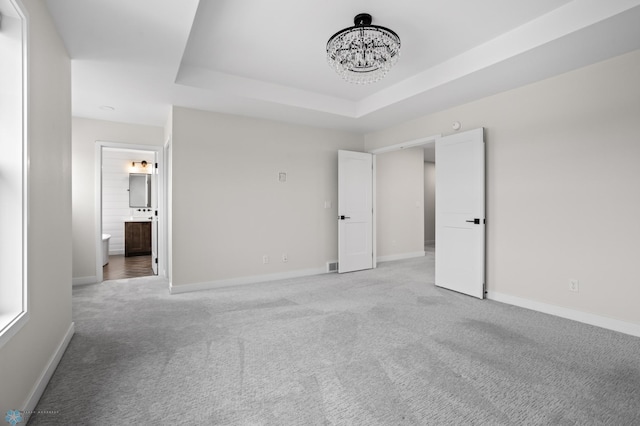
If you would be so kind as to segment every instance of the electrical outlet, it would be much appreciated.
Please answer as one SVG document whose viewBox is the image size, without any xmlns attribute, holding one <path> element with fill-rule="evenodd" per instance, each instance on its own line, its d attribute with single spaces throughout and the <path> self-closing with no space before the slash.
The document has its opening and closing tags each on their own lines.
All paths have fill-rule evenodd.
<svg viewBox="0 0 640 426">
<path fill-rule="evenodd" d="M 264 255 L 263 258 L 263 264 L 268 264 L 269 262 L 269 257 L 268 255 Z"/>
<path fill-rule="evenodd" d="M 282 254 L 282 262 L 286 263 L 287 261 L 288 263 L 288 258 L 287 254 Z"/>
<path fill-rule="evenodd" d="M 575 279 L 570 279 L 569 282 L 569 290 L 573 292 L 579 292 L 579 280 Z"/>
</svg>

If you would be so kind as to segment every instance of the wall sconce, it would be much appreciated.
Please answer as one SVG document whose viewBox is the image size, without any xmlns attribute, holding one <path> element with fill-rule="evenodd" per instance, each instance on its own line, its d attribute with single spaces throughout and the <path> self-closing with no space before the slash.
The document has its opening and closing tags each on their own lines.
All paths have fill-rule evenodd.
<svg viewBox="0 0 640 426">
<path fill-rule="evenodd" d="M 131 166 L 129 172 L 132 173 L 153 174 L 153 167 L 146 167 L 151 163 L 149 163 L 145 160 L 141 160 L 143 161 L 135 161 L 131 162 Z"/>
</svg>

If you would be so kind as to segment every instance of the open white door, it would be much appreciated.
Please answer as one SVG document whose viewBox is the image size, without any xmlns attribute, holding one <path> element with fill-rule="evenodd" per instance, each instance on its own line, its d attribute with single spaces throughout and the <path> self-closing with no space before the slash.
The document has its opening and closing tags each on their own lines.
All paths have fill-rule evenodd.
<svg viewBox="0 0 640 426">
<path fill-rule="evenodd" d="M 354 152 L 339 150 L 338 180 L 338 222 L 339 256 L 338 272 L 342 273 L 373 268 L 373 154 Z"/>
<path fill-rule="evenodd" d="M 485 158 L 483 128 L 481 128 L 436 139 L 436 224 L 435 285 L 479 298 L 484 298 L 485 246 Z"/>
<path fill-rule="evenodd" d="M 151 261 L 153 274 L 158 276 L 158 202 L 158 169 L 157 167 L 158 163 L 157 154 L 156 152 L 153 171 L 151 175 L 151 205 L 152 209 L 151 234 Z"/>
</svg>

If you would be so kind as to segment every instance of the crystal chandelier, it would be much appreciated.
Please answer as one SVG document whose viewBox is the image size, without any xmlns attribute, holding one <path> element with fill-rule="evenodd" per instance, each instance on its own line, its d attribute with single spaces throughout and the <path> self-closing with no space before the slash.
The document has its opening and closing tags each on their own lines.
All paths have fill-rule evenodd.
<svg viewBox="0 0 640 426">
<path fill-rule="evenodd" d="M 387 28 L 371 24 L 372 18 L 370 14 L 362 13 L 355 16 L 353 27 L 346 28 L 333 35 L 329 40 L 326 47 L 328 64 L 345 80 L 357 84 L 366 84 L 375 82 L 383 78 L 397 61 L 399 57 L 401 44 L 399 36 L 393 31 Z"/>
</svg>

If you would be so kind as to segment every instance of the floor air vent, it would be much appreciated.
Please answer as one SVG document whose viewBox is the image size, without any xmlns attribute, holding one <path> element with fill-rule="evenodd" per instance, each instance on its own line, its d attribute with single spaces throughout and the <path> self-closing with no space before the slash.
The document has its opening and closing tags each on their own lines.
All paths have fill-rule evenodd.
<svg viewBox="0 0 640 426">
<path fill-rule="evenodd" d="M 338 270 L 338 262 L 327 262 L 327 271 L 328 273 L 333 272 L 337 272 Z"/>
</svg>

